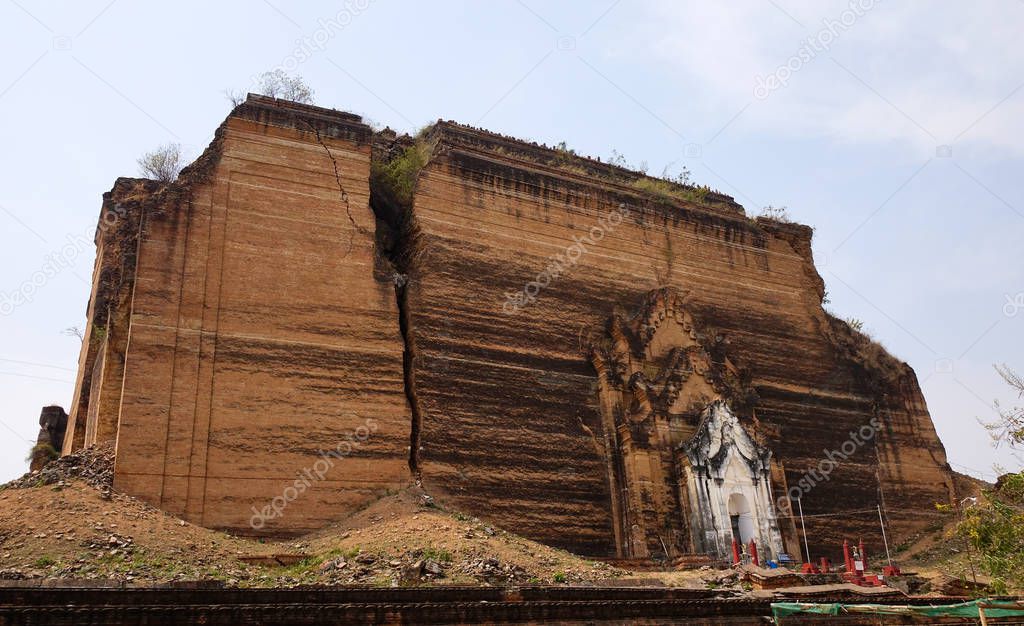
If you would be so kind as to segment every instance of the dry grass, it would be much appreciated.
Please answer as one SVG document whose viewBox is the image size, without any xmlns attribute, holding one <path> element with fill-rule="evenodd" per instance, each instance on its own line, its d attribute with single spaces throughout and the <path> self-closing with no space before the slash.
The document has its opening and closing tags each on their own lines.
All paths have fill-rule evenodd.
<svg viewBox="0 0 1024 626">
<path fill-rule="evenodd" d="M 834 343 L 840 357 L 851 362 L 858 367 L 871 388 L 875 393 L 882 393 L 896 385 L 907 373 L 907 366 L 891 355 L 885 348 L 866 333 L 856 330 L 846 321 L 838 318 L 827 312 L 826 313 Z"/>
</svg>

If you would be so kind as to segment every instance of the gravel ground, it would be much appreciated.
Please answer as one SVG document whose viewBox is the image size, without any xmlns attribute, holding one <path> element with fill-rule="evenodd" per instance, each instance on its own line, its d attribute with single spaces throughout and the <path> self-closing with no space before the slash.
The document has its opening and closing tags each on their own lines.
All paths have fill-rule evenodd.
<svg viewBox="0 0 1024 626">
<path fill-rule="evenodd" d="M 135 499 L 111 490 L 113 450 L 105 446 L 55 460 L 46 467 L 0 487 L 0 579 L 74 579 L 146 585 L 202 580 L 240 586 L 285 586 L 305 584 L 363 584 L 381 586 L 429 584 L 588 584 L 628 579 L 633 573 L 533 542 L 491 526 L 480 520 L 441 508 L 416 487 L 385 496 L 343 522 L 301 538 L 284 541 L 243 538 L 193 525 Z"/>
</svg>

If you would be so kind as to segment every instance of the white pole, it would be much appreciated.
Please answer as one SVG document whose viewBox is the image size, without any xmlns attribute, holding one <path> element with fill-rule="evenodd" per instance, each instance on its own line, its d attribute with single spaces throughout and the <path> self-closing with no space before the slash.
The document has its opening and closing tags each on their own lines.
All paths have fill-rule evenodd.
<svg viewBox="0 0 1024 626">
<path fill-rule="evenodd" d="M 877 505 L 879 517 L 881 530 L 886 552 L 887 560 L 890 567 L 893 565 L 892 561 L 887 540 L 883 518 L 881 509 L 880 504 Z"/>
<path fill-rule="evenodd" d="M 802 497 L 798 497 L 798 506 L 800 514 L 802 533 L 803 531 L 804 547 L 807 559 L 805 562 L 807 563 L 811 563 L 811 557 L 807 541 L 807 536 L 806 529 L 804 521 L 804 516 L 802 508 Z"/>
</svg>

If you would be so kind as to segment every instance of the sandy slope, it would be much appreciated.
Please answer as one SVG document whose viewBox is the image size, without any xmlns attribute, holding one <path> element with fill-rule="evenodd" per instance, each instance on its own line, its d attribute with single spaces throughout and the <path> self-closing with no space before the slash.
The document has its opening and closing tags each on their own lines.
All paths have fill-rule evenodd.
<svg viewBox="0 0 1024 626">
<path fill-rule="evenodd" d="M 302 538 L 285 541 L 259 540 L 234 536 L 188 524 L 128 496 L 105 493 L 103 489 L 73 478 L 48 485 L 18 488 L 4 487 L 0 493 L 0 578 L 49 577 L 114 580 L 148 584 L 180 580 L 215 579 L 244 586 L 313 583 L 413 584 L 590 582 L 628 576 L 628 572 L 529 541 L 461 515 L 437 509 L 415 488 L 384 498 L 340 524 Z M 242 557 L 288 555 L 283 566 L 243 562 Z"/>
</svg>

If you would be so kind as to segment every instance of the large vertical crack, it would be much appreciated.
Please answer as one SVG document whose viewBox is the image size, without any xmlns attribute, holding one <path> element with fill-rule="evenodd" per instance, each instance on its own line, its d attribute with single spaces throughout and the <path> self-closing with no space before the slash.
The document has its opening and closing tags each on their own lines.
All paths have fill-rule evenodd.
<svg viewBox="0 0 1024 626">
<path fill-rule="evenodd" d="M 377 269 L 390 269 L 390 279 L 394 285 L 400 333 L 403 343 L 403 381 L 404 391 L 411 415 L 408 463 L 410 470 L 418 485 L 420 481 L 419 453 L 422 411 L 416 392 L 416 372 L 418 359 L 409 304 L 410 277 L 413 272 L 419 244 L 419 232 L 412 213 L 413 195 L 420 171 L 428 159 L 433 145 L 421 137 L 419 141 L 406 137 L 398 137 L 386 130 L 376 135 L 371 146 L 370 207 L 376 218 L 375 246 Z M 303 119 L 332 163 L 335 179 L 346 214 L 352 226 L 346 256 L 352 251 L 356 232 L 368 234 L 353 218 L 348 194 L 343 184 L 337 159 L 322 138 L 317 127 Z"/>
<path fill-rule="evenodd" d="M 422 247 L 420 232 L 413 211 L 413 194 L 422 168 L 429 158 L 432 147 L 427 141 L 415 141 L 407 137 L 386 137 L 383 133 L 377 137 L 371 156 L 370 205 L 377 218 L 376 242 L 379 260 L 390 268 L 398 312 L 400 333 L 403 341 L 403 381 L 405 394 L 411 417 L 408 464 L 416 483 L 420 485 L 421 473 L 420 459 L 421 437 L 424 414 L 417 392 L 417 373 L 420 357 L 416 344 L 410 295 L 417 276 L 417 263 Z"/>
<path fill-rule="evenodd" d="M 411 314 L 408 303 L 409 274 L 412 269 L 418 237 L 412 214 L 412 194 L 419 171 L 425 163 L 429 149 L 424 144 L 407 146 L 395 159 L 396 150 L 401 144 L 397 142 L 391 146 L 390 154 L 376 146 L 371 151 L 370 206 L 376 217 L 377 230 L 375 241 L 379 251 L 394 270 L 391 277 L 394 284 L 400 331 L 403 343 L 403 387 L 411 415 L 408 465 L 416 483 L 420 484 L 419 452 L 422 412 L 416 392 L 416 367 L 418 356 L 415 346 L 415 338 L 411 328 Z M 367 233 L 352 216 L 348 194 L 343 185 L 337 160 L 315 126 L 306 122 L 331 161 L 336 181 L 347 216 L 354 229 L 350 230 L 349 247 L 344 256 L 348 255 L 354 244 L 354 232 Z"/>
<path fill-rule="evenodd" d="M 400 330 L 404 345 L 403 356 L 403 377 L 405 394 L 411 413 L 410 436 L 410 445 L 408 463 L 411 472 L 419 485 L 421 477 L 419 461 L 420 439 L 422 423 L 422 412 L 417 394 L 416 379 L 416 363 L 418 356 L 415 346 L 415 338 L 411 328 L 411 313 L 408 303 L 409 285 L 407 281 L 399 278 L 395 281 L 396 300 L 398 305 Z"/>
</svg>

